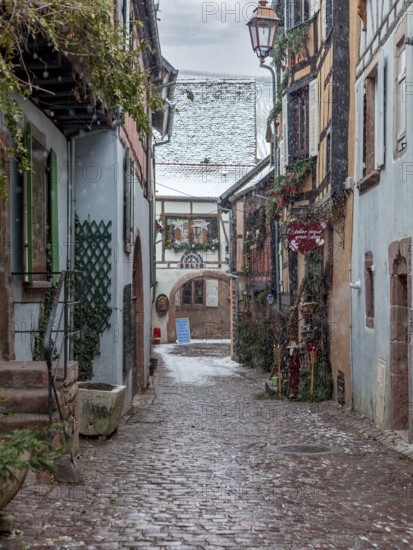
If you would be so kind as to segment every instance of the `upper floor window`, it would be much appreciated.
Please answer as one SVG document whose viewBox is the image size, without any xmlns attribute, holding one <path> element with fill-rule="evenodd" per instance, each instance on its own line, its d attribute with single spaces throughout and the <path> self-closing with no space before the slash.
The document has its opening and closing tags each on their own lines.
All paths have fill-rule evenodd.
<svg viewBox="0 0 413 550">
<path fill-rule="evenodd" d="M 326 32 L 325 37 L 327 38 L 329 35 L 332 29 L 333 25 L 333 0 L 325 0 L 326 4 L 325 11 L 325 28 Z"/>
<path fill-rule="evenodd" d="M 288 18 L 289 28 L 293 27 L 308 20 L 310 16 L 310 0 L 289 0 L 288 5 Z"/>
<path fill-rule="evenodd" d="M 395 77 L 395 99 L 396 106 L 395 113 L 394 152 L 396 157 L 404 153 L 407 145 L 406 138 L 406 71 L 406 45 L 403 36 L 396 46 L 396 59 L 395 68 L 396 72 Z"/>
<path fill-rule="evenodd" d="M 58 211 L 57 188 L 58 181 L 57 166 L 57 158 L 54 150 L 46 151 L 46 136 L 28 122 L 25 131 L 26 145 L 30 169 L 25 175 L 23 204 L 24 216 L 23 232 L 25 246 L 24 255 L 24 261 L 25 271 L 29 272 L 28 281 L 44 280 L 46 276 L 39 274 L 52 271 L 57 273 L 59 269 Z M 36 271 L 38 275 L 31 274 Z"/>
<path fill-rule="evenodd" d="M 329 128 L 326 134 L 326 148 L 325 169 L 325 176 L 327 177 L 331 175 L 331 128 Z"/>
<path fill-rule="evenodd" d="M 289 126 L 290 130 L 289 141 L 289 153 L 291 157 L 308 156 L 309 150 L 309 94 L 308 85 L 291 95 L 289 119 Z"/>
<path fill-rule="evenodd" d="M 386 58 L 381 54 L 376 63 L 367 73 L 365 77 L 357 86 L 357 106 L 356 125 L 357 129 L 356 150 L 356 175 L 359 191 L 364 192 L 380 182 L 380 174 L 385 164 L 387 132 L 386 125 L 386 72 Z"/>
<path fill-rule="evenodd" d="M 211 245 L 218 244 L 218 225 L 216 216 L 200 217 L 176 216 L 168 216 L 165 220 L 165 247 L 173 247 L 174 244 L 180 245 L 187 244 L 193 244 L 195 249 L 199 245 Z"/>
<path fill-rule="evenodd" d="M 365 80 L 364 101 L 364 119 L 363 160 L 363 176 L 367 175 L 375 169 L 375 146 L 376 130 L 375 126 L 376 96 L 376 89 L 377 71 L 373 70 Z"/>
</svg>

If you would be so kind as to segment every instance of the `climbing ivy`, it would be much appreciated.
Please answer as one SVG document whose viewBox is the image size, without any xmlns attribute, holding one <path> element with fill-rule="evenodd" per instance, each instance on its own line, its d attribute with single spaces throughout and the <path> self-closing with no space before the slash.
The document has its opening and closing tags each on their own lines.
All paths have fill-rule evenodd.
<svg viewBox="0 0 413 550">
<path fill-rule="evenodd" d="M 306 45 L 309 33 L 310 23 L 307 22 L 287 31 L 280 35 L 279 39 L 277 40 L 274 48 L 273 63 L 277 68 L 284 70 L 287 65 L 288 54 L 295 56 L 302 53 L 305 58 L 309 55 L 306 49 Z M 295 62 L 291 59 L 291 68 L 294 67 Z"/>
<path fill-rule="evenodd" d="M 261 207 L 253 210 L 248 213 L 245 218 L 245 232 L 246 238 L 243 244 L 247 247 L 250 247 L 252 245 L 256 245 L 258 249 L 262 249 L 266 236 L 266 214 L 265 207 Z"/>
<path fill-rule="evenodd" d="M 310 27 L 310 23 L 308 22 L 282 33 L 277 40 L 274 48 L 273 63 L 277 70 L 281 71 L 283 75 L 277 87 L 276 93 L 275 104 L 268 117 L 268 122 L 275 120 L 282 110 L 282 98 L 288 86 L 290 70 L 294 69 L 296 62 L 295 57 L 301 55 L 306 59 L 308 58 L 307 41 Z M 289 64 L 288 62 L 288 56 L 291 56 Z"/>
<path fill-rule="evenodd" d="M 0 35 L 1 39 L 0 60 L 0 109 L 12 138 L 12 146 L 8 148 L 4 142 L 0 144 L 10 157 L 17 159 L 19 170 L 26 171 L 30 170 L 21 125 L 23 111 L 19 98 L 30 98 L 33 87 L 32 76 L 28 70 L 23 81 L 15 73 L 16 65 L 25 68 L 24 55 L 33 47 L 33 43 L 45 42 L 53 50 L 69 59 L 77 73 L 82 76 L 82 82 L 87 83 L 93 100 L 102 99 L 109 111 L 114 112 L 120 108 L 136 122 L 138 130 L 150 133 L 150 126 L 147 114 L 147 105 L 153 111 L 158 111 L 162 104 L 160 97 L 150 83 L 149 78 L 140 61 L 141 49 L 131 50 L 128 45 L 128 36 L 118 22 L 113 20 L 114 0 L 2 0 L 0 7 Z M 0 171 L 0 198 L 6 198 L 5 190 L 6 175 Z M 132 21 L 133 33 L 142 24 L 138 21 Z"/>
<path fill-rule="evenodd" d="M 37 330 L 32 333 L 31 340 L 32 355 L 33 361 L 45 361 L 44 345 L 43 341 L 52 307 L 57 284 L 53 284 L 46 294 L 43 302 L 40 308 Z"/>
<path fill-rule="evenodd" d="M 111 242 L 110 223 L 87 221 L 81 223 L 76 214 L 75 223 L 76 232 L 75 249 L 75 269 L 82 272 L 82 282 L 77 281 L 75 288 L 76 300 L 82 303 L 75 308 L 74 318 L 75 330 L 82 329 L 82 337 L 75 339 L 74 351 L 75 359 L 80 362 L 79 375 L 79 380 L 90 380 L 93 376 L 93 361 L 100 353 L 100 341 L 104 332 L 110 325 L 110 319 L 112 311 L 108 304 L 110 303 Z"/>
<path fill-rule="evenodd" d="M 311 173 L 312 165 L 311 159 L 307 158 L 300 158 L 288 170 L 286 174 L 281 174 L 275 177 L 272 192 L 272 196 L 268 202 L 267 209 L 267 213 L 270 219 L 273 220 L 280 215 L 283 208 L 288 205 L 290 199 L 298 189 L 305 177 Z"/>
</svg>

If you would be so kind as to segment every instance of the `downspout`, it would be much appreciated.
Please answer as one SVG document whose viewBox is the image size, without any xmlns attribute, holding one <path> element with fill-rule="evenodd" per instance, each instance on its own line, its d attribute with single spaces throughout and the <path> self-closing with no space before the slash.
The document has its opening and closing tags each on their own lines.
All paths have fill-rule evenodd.
<svg viewBox="0 0 413 550">
<path fill-rule="evenodd" d="M 152 301 L 154 304 L 157 283 L 156 276 L 156 243 L 154 238 L 155 232 L 154 210 L 156 202 L 156 196 L 152 197 L 151 191 L 153 187 L 148 185 L 148 189 L 147 189 L 150 208 L 150 225 L 151 229 L 150 236 L 150 249 L 151 253 L 150 266 L 150 280 L 153 291 Z M 153 143 L 153 152 L 154 180 L 155 183 L 155 147 L 167 144 L 171 141 L 173 116 L 175 111 L 175 104 L 169 104 L 169 111 L 168 116 L 169 120 L 168 127 L 167 139 L 163 141 Z M 147 159 L 147 180 L 149 183 L 149 177 L 150 171 L 149 172 L 150 161 L 149 148 L 148 146 Z M 158 86 L 158 89 L 169 87 L 176 84 L 173 82 L 164 85 Z M 154 182 L 153 190 L 155 191 L 155 184 Z"/>
<path fill-rule="evenodd" d="M 155 226 L 154 214 L 154 210 L 156 202 L 156 196 L 154 200 L 151 192 L 152 188 L 149 184 L 149 176 L 150 172 L 149 168 L 150 164 L 150 149 L 148 146 L 147 157 L 147 177 L 148 187 L 147 185 L 148 200 L 150 208 L 150 252 L 151 256 L 150 263 L 150 283 L 153 290 L 152 303 L 156 302 L 155 301 L 155 296 L 157 283 L 156 276 L 156 243 L 154 239 Z M 153 149 L 158 146 L 166 144 L 171 141 L 171 135 L 168 136 L 167 140 L 160 142 L 153 143 Z"/>
<path fill-rule="evenodd" d="M 348 290 L 349 294 L 349 332 L 350 330 L 349 339 L 349 355 L 350 361 L 351 383 L 351 387 L 353 383 L 353 357 L 352 355 L 353 351 L 353 347 L 352 343 L 353 339 L 353 326 L 352 317 L 353 313 L 352 302 L 352 289 L 350 285 Z M 349 281 L 352 282 L 352 264 L 350 261 L 349 272 Z M 351 409 L 354 410 L 354 395 L 351 391 L 352 399 Z"/>
<path fill-rule="evenodd" d="M 274 223 L 275 251 L 274 249 L 275 273 L 276 299 L 278 313 L 281 311 L 281 288 L 280 281 L 279 258 L 279 223 L 277 219 Z M 271 66 L 267 65 L 261 59 L 260 66 L 270 71 L 272 80 L 272 103 L 275 107 L 276 95 L 277 77 L 275 72 Z M 274 120 L 273 145 L 273 153 L 274 175 L 274 181 L 279 172 L 277 160 L 277 150 L 278 146 L 277 141 L 277 131 Z"/>
<path fill-rule="evenodd" d="M 150 285 L 153 290 L 152 299 L 153 304 L 155 300 L 156 284 L 155 262 L 156 256 L 154 238 L 154 200 L 151 176 L 152 156 L 152 138 L 148 138 L 146 156 L 147 160 L 146 171 L 146 186 L 147 198 L 149 206 L 149 224 L 150 230 L 149 235 L 150 257 Z"/>
</svg>

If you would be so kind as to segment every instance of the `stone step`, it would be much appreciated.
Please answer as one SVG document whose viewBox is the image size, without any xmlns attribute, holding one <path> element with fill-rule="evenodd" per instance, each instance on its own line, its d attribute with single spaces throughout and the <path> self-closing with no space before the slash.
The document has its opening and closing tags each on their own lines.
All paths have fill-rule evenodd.
<svg viewBox="0 0 413 550">
<path fill-rule="evenodd" d="M 39 361 L 0 361 L 0 388 L 19 388 L 23 389 L 32 388 L 47 388 L 48 384 L 48 376 L 46 363 Z M 73 361 L 68 361 L 68 382 L 72 383 L 77 376 L 77 363 Z M 58 377 L 63 376 L 63 367 L 58 368 Z"/>
<path fill-rule="evenodd" d="M 27 389 L 15 388 L 6 388 L 1 393 L 1 407 L 7 411 L 10 412 L 22 414 L 30 413 L 41 414 L 48 414 L 48 388 L 31 388 Z"/>
<path fill-rule="evenodd" d="M 0 433 L 9 432 L 13 430 L 30 428 L 34 430 L 46 428 L 49 419 L 48 414 L 26 413 L 17 413 L 2 417 L 0 427 Z M 59 422 L 59 417 L 57 411 L 54 411 L 53 417 L 53 422 L 55 423 Z"/>
<path fill-rule="evenodd" d="M 43 388 L 47 387 L 48 382 L 47 367 L 45 362 L 35 361 L 0 361 L 0 387 L 7 388 Z"/>
</svg>

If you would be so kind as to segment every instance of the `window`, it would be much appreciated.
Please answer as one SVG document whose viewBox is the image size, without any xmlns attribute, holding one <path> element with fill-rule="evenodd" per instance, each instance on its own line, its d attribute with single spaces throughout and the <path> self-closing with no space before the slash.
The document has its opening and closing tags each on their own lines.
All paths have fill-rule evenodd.
<svg viewBox="0 0 413 550">
<path fill-rule="evenodd" d="M 372 251 L 365 254 L 365 287 L 366 319 L 366 326 L 370 328 L 374 328 L 374 264 Z"/>
<path fill-rule="evenodd" d="M 46 137 L 28 122 L 26 126 L 26 144 L 30 171 L 25 175 L 24 196 L 24 226 L 23 230 L 25 247 L 24 258 L 25 271 L 45 273 L 50 271 L 59 272 L 58 208 L 58 191 L 57 158 L 54 150 L 46 151 Z M 29 282 L 45 280 L 45 275 L 34 275 L 30 274 L 26 277 Z M 59 279 L 56 274 L 52 280 Z"/>
<path fill-rule="evenodd" d="M 363 151 L 363 175 L 364 177 L 375 169 L 375 120 L 376 98 L 376 82 L 377 72 L 373 71 L 365 80 L 364 101 L 364 128 Z"/>
<path fill-rule="evenodd" d="M 380 183 L 380 173 L 385 164 L 387 135 L 386 126 L 386 59 L 382 52 L 378 58 L 377 62 L 367 73 L 363 81 L 358 85 L 357 98 L 357 121 L 356 158 L 358 167 L 356 173 L 358 180 L 358 189 L 362 193 Z"/>
<path fill-rule="evenodd" d="M 182 290 L 182 304 L 187 305 L 188 305 L 192 304 L 192 284 L 193 283 L 189 282 L 183 285 Z"/>
<path fill-rule="evenodd" d="M 165 244 L 166 248 L 173 247 L 174 244 L 178 245 L 187 244 L 194 244 L 196 249 L 197 246 L 208 245 L 213 246 L 218 244 L 218 229 L 217 216 L 205 217 L 201 218 L 197 217 L 179 216 L 170 217 L 168 216 L 165 221 Z"/>
<path fill-rule="evenodd" d="M 181 303 L 183 306 L 190 305 L 204 305 L 204 280 L 194 280 L 186 283 L 182 286 L 181 293 Z"/>
<path fill-rule="evenodd" d="M 406 59 L 406 47 L 403 36 L 396 46 L 396 67 L 395 84 L 396 88 L 395 92 L 396 102 L 394 146 L 395 151 L 394 152 L 396 157 L 401 155 L 405 150 L 407 145 L 406 140 Z"/>
<path fill-rule="evenodd" d="M 134 199 L 135 177 L 135 172 L 134 163 L 130 158 L 130 151 L 127 147 L 125 151 L 123 172 L 124 176 L 124 189 L 123 220 L 124 248 L 125 252 L 129 254 L 132 250 L 132 246 L 134 233 Z"/>
<path fill-rule="evenodd" d="M 291 133 L 289 137 L 289 151 L 292 157 L 308 156 L 309 150 L 309 101 L 308 86 L 291 95 L 291 101 L 289 127 L 291 129 Z"/>
<path fill-rule="evenodd" d="M 326 135 L 326 148 L 325 169 L 325 176 L 326 176 L 330 175 L 331 169 L 331 129 L 329 128 Z"/>
<path fill-rule="evenodd" d="M 310 0 L 289 0 L 289 8 L 288 13 L 289 25 L 289 29 L 299 24 L 308 20 L 310 16 Z"/>
<path fill-rule="evenodd" d="M 325 37 L 327 38 L 329 35 L 332 29 L 333 25 L 333 0 L 325 0 L 326 2 L 325 15 L 325 25 L 326 33 Z"/>
</svg>

